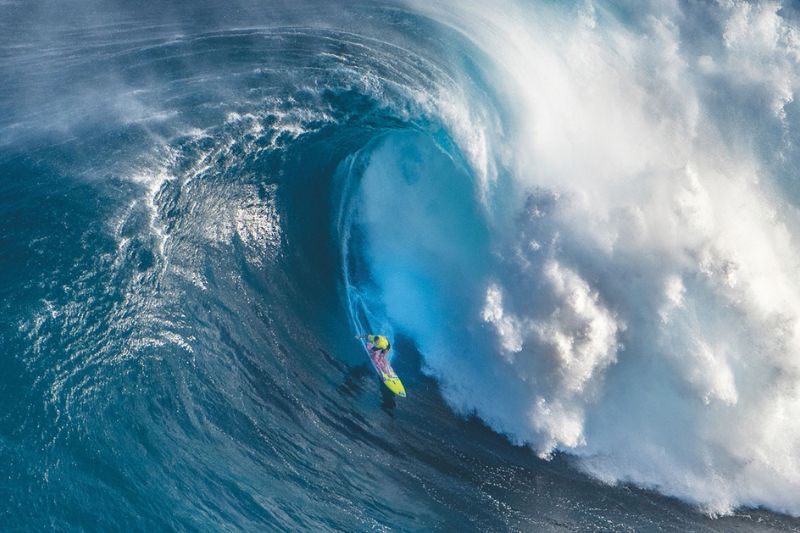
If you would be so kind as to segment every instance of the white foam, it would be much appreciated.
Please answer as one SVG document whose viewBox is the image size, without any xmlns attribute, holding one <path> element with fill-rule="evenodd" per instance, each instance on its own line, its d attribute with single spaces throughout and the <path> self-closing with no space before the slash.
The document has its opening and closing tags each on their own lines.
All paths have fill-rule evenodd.
<svg viewBox="0 0 800 533">
<path fill-rule="evenodd" d="M 165 247 L 168 236 L 161 221 L 156 200 L 158 195 L 165 183 L 176 178 L 169 171 L 178 156 L 174 149 L 163 148 L 163 153 L 154 156 L 155 161 L 144 162 L 141 167 L 130 174 L 129 179 L 134 182 L 144 186 L 144 200 L 149 212 L 150 228 L 157 241 L 159 256 L 164 259 Z M 134 199 L 134 203 L 139 201 Z"/>
<path fill-rule="evenodd" d="M 433 292 L 427 301 L 387 309 L 392 319 L 418 340 L 431 373 L 441 378 L 446 399 L 460 412 L 474 412 L 515 442 L 527 442 L 545 457 L 557 449 L 578 456 L 584 469 L 606 482 L 629 481 L 698 503 L 712 515 L 753 504 L 800 516 L 800 248 L 793 236 L 798 222 L 792 202 L 780 194 L 783 177 L 768 173 L 770 153 L 792 154 L 796 124 L 788 110 L 800 85 L 800 39 L 795 21 L 785 19 L 779 2 L 721 1 L 710 25 L 689 6 L 667 2 L 639 3 L 627 27 L 602 6 L 587 2 L 578 10 L 549 6 L 490 5 L 470 0 L 453 4 L 412 2 L 413 7 L 462 34 L 489 58 L 483 73 L 502 97 L 499 110 L 461 90 L 440 95 L 438 111 L 471 162 L 480 190 L 477 198 L 486 205 L 494 257 L 486 272 L 465 276 L 463 290 L 483 303 L 442 312 Z M 426 283 L 449 283 L 452 276 L 421 260 L 407 267 L 426 267 Z M 501 173 L 511 176 L 513 199 L 493 197 L 492 188 Z M 425 307 L 425 318 L 464 342 L 442 342 L 439 332 L 409 314 Z M 759 134 L 781 145 L 759 146 Z M 720 104 L 720 99 L 738 107 L 736 115 Z M 695 43 L 686 35 L 706 35 Z M 380 233 L 388 241 L 402 236 Z"/>
</svg>

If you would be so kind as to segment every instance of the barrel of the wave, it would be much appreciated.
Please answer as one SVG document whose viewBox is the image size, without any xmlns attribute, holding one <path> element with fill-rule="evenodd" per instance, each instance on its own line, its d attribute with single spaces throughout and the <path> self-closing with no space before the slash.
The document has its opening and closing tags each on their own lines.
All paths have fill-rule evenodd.
<svg viewBox="0 0 800 533">
<path fill-rule="evenodd" d="M 375 370 L 383 383 L 394 395 L 401 397 L 406 397 L 405 388 L 393 369 L 388 359 L 388 352 L 392 348 L 387 338 L 381 335 L 368 335 L 366 336 L 356 336 L 356 339 L 362 340 L 366 340 L 365 347 Z"/>
</svg>

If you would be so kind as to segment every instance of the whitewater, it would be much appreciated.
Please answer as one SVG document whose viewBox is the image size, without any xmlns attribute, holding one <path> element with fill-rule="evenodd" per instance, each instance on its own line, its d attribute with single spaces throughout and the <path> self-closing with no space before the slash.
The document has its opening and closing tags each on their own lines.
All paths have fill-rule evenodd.
<svg viewBox="0 0 800 533">
<path fill-rule="evenodd" d="M 11 529 L 308 530 L 795 530 L 800 527 L 800 206 L 797 91 L 800 87 L 800 11 L 788 2 L 573 1 L 424 1 L 336 3 L 178 2 L 167 8 L 121 3 L 10 2 L 0 2 L 0 286 L 2 296 L 0 414 L 0 520 Z M 393 363 L 409 396 L 397 402 L 380 389 L 354 336 L 379 331 L 393 339 Z"/>
<path fill-rule="evenodd" d="M 443 303 L 445 309 L 467 309 L 465 315 L 444 314 L 456 329 L 472 322 L 476 335 L 439 328 L 437 318 L 419 317 L 417 301 L 398 310 L 410 287 L 395 278 L 406 275 L 405 264 L 381 275 L 392 321 L 408 329 L 417 341 L 431 371 L 442 380 L 445 397 L 462 412 L 476 411 L 491 427 L 547 456 L 558 450 L 576 454 L 587 472 L 609 482 L 630 481 L 699 503 L 713 513 L 724 513 L 739 505 L 761 505 L 796 515 L 800 512 L 799 438 L 800 302 L 796 276 L 799 256 L 793 229 L 797 227 L 793 97 L 798 81 L 799 35 L 793 18 L 779 4 L 722 2 L 694 12 L 670 3 L 642 17 L 634 4 L 616 7 L 629 19 L 623 27 L 613 10 L 585 4 L 566 14 L 553 7 L 511 5 L 487 9 L 478 4 L 432 10 L 431 16 L 464 34 L 488 56 L 488 75 L 507 116 L 492 122 L 470 115 L 472 106 L 456 101 L 452 128 L 475 172 L 476 192 L 486 213 L 490 244 L 478 256 L 490 254 L 496 263 L 480 273 L 467 272 L 462 290 L 448 293 L 483 295 L 480 308 Z M 475 256 L 420 267 L 431 274 L 431 285 L 441 287 L 458 267 L 481 261 Z M 401 202 L 409 224 L 441 228 L 440 212 L 425 218 Z M 451 231 L 438 236 L 417 227 L 448 260 Z M 475 245 L 458 233 L 452 243 L 469 255 Z M 390 248 L 377 252 L 391 262 L 398 251 Z M 377 229 L 376 241 L 400 242 Z M 453 362 L 459 357 L 471 361 L 465 369 Z M 453 351 L 450 338 L 466 339 Z M 380 168 L 383 179 L 402 183 Z M 418 255 L 419 240 L 406 246 Z"/>
</svg>

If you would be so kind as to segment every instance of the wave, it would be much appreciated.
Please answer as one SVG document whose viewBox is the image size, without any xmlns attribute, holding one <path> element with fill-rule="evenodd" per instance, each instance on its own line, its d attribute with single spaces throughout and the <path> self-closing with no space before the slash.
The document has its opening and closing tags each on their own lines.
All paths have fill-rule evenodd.
<svg viewBox="0 0 800 533">
<path fill-rule="evenodd" d="M 474 95 L 446 94 L 435 110 L 464 156 L 458 156 L 415 134 L 386 137 L 371 153 L 361 175 L 360 223 L 366 236 L 365 255 L 389 323 L 414 340 L 424 357 L 426 370 L 440 381 L 445 398 L 459 413 L 474 413 L 514 442 L 532 445 L 544 458 L 559 450 L 573 455 L 584 470 L 608 483 L 632 482 L 699 504 L 715 515 L 742 505 L 760 506 L 800 515 L 798 446 L 800 293 L 795 274 L 799 258 L 793 231 L 797 224 L 792 175 L 795 161 L 793 95 L 798 82 L 796 17 L 778 4 L 729 3 L 716 7 L 652 6 L 643 13 L 584 4 L 573 8 L 508 5 L 506 10 L 468 2 L 455 7 L 414 4 L 414 8 L 455 31 L 477 49 L 483 82 Z"/>
<path fill-rule="evenodd" d="M 143 465 L 160 449 L 175 447 L 197 462 L 169 499 L 187 489 L 208 499 L 204 517 L 218 516 L 211 488 L 220 482 L 211 457 L 234 466 L 251 489 L 264 483 L 251 476 L 257 448 L 275 452 L 261 464 L 294 491 L 304 484 L 331 495 L 341 479 L 314 470 L 329 451 L 311 451 L 321 439 L 349 450 L 356 440 L 401 453 L 337 393 L 334 376 L 350 363 L 344 341 L 318 341 L 378 329 L 397 338 L 398 360 L 418 350 L 423 372 L 436 380 L 444 400 L 458 415 L 476 416 L 493 430 L 547 458 L 566 456 L 583 471 L 608 484 L 631 483 L 699 505 L 713 516 L 751 505 L 800 516 L 800 307 L 795 170 L 799 161 L 794 141 L 800 41 L 795 10 L 776 3 L 721 2 L 713 6 L 674 3 L 548 4 L 412 1 L 339 14 L 334 8 L 312 15 L 306 3 L 266 25 L 246 24 L 257 11 L 231 14 L 235 29 L 204 28 L 202 20 L 151 27 L 152 39 L 104 42 L 127 23 L 93 25 L 78 46 L 56 30 L 43 37 L 52 47 L 19 47 L 25 62 L 4 54 L 0 63 L 17 77 L 0 101 L 3 165 L 34 145 L 54 175 L 78 177 L 77 196 L 90 189 L 101 223 L 86 208 L 70 220 L 70 235 L 51 249 L 80 244 L 24 311 L 9 311 L 25 365 L 57 421 L 42 446 L 76 446 L 123 414 L 126 400 L 140 419 L 125 426 Z M 287 504 L 275 524 L 325 528 L 354 522 L 325 520 L 320 506 L 301 521 L 302 510 Z M 244 526 L 259 524 L 261 506 L 231 497 L 231 520 Z M 129 466 L 121 479 L 146 477 L 144 466 Z M 114 457 L 98 452 L 83 461 L 112 465 Z M 357 514 L 359 525 L 376 525 L 368 516 Z M 354 495 L 346 509 L 363 509 Z"/>
</svg>

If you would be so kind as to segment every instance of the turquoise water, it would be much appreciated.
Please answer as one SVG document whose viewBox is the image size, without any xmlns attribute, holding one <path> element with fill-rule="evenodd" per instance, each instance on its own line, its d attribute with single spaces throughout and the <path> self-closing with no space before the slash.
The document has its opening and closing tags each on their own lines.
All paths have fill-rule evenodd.
<svg viewBox="0 0 800 533">
<path fill-rule="evenodd" d="M 672 388 L 676 373 L 641 388 L 648 371 L 625 363 L 658 327 L 636 320 L 655 304 L 638 284 L 625 296 L 609 279 L 642 277 L 635 264 L 626 271 L 570 232 L 553 184 L 573 174 L 526 183 L 509 157 L 527 122 L 497 77 L 503 69 L 469 28 L 419 6 L 372 3 L 177 3 L 168 8 L 145 2 L 110 4 L 17 3 L 0 1 L 0 285 L 2 374 L 0 378 L 0 529 L 13 531 L 214 530 L 589 530 L 762 531 L 799 529 L 794 454 L 773 493 L 737 470 L 733 463 L 748 460 L 748 442 L 736 461 L 707 443 L 694 418 L 728 390 L 711 387 L 706 402 L 682 403 L 675 399 L 695 389 Z M 548 280 L 566 270 L 578 272 L 613 304 L 608 315 L 627 319 L 615 357 L 591 366 L 591 396 L 562 392 L 563 371 L 550 362 L 545 341 L 515 350 L 519 330 L 551 316 L 575 321 Z M 377 329 L 393 337 L 393 363 L 410 397 L 397 401 L 382 390 L 353 334 Z M 537 424 L 537 397 L 572 408 L 580 399 L 583 443 L 571 444 L 566 429 L 573 419 Z M 623 453 L 649 461 L 648 449 L 674 459 L 674 470 L 619 465 L 612 452 L 616 437 L 629 443 Z M 787 146 L 782 161 L 765 160 L 782 195 L 791 199 L 794 149 Z M 579 17 L 581 6 L 534 6 L 555 28 Z M 512 262 L 507 251 L 532 241 L 557 243 L 543 259 L 520 250 L 529 267 Z M 635 36 L 640 18 L 622 19 L 625 5 L 598 18 L 600 26 L 628 25 Z M 755 124 L 759 139 L 794 125 L 794 108 L 788 103 L 783 125 Z M 698 303 L 695 320 L 725 332 L 741 315 L 705 318 Z M 721 495 L 700 481 L 715 476 L 746 488 Z M 630 395 L 643 388 L 661 397 L 633 398 L 628 410 L 604 383 Z M 487 287 L 499 287 L 507 306 L 501 315 L 487 303 Z M 705 466 L 681 459 L 692 446 L 709 455 Z M 673 482 L 690 464 L 699 481 L 690 487 Z M 747 390 L 733 368 L 740 406 L 747 404 Z M 533 129 L 547 135 L 542 112 L 532 112 Z M 639 243 L 642 255 L 657 254 L 655 246 Z M 557 269 L 541 266 L 568 254 Z M 659 432 L 640 420 L 648 418 L 664 426 Z M 607 423 L 610 412 L 620 416 L 619 426 Z M 796 414 L 787 392 L 786 415 Z M 667 423 L 687 424 L 677 433 Z"/>
</svg>

